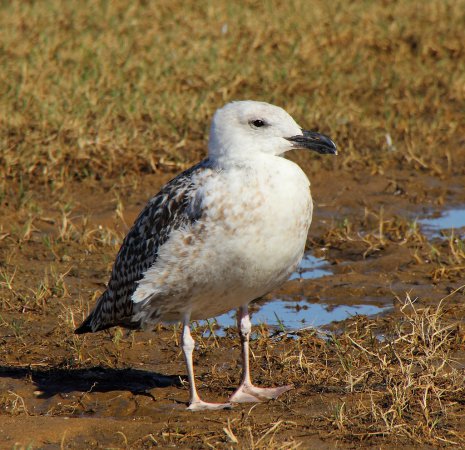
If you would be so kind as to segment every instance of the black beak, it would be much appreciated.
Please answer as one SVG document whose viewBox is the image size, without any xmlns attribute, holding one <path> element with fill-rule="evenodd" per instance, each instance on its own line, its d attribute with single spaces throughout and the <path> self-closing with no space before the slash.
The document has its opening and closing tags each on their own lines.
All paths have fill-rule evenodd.
<svg viewBox="0 0 465 450">
<path fill-rule="evenodd" d="M 332 154 L 337 155 L 337 148 L 335 144 L 328 136 L 315 132 L 310 131 L 302 130 L 302 135 L 299 135 L 286 138 L 289 141 L 293 143 L 295 148 L 304 148 L 313 150 L 320 154 Z"/>
</svg>

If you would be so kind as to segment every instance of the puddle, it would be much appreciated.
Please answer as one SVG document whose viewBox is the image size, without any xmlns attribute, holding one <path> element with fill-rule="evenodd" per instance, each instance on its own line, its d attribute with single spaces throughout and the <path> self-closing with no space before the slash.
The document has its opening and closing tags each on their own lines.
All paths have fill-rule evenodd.
<svg viewBox="0 0 465 450">
<path fill-rule="evenodd" d="M 253 325 L 266 324 L 270 327 L 278 330 L 287 331 L 295 331 L 303 328 L 312 327 L 320 327 L 334 322 L 341 321 L 356 315 L 366 315 L 370 316 L 379 314 L 390 308 L 371 305 L 333 305 L 321 303 L 309 303 L 305 300 L 296 301 L 276 299 L 261 306 L 259 310 L 251 314 L 251 318 Z M 224 329 L 230 327 L 236 327 L 236 322 L 235 310 L 215 318 L 220 329 L 215 329 L 215 334 L 219 336 L 224 335 Z M 199 324 L 204 325 L 207 321 L 199 321 Z"/>
<path fill-rule="evenodd" d="M 318 258 L 308 253 L 309 254 L 305 254 L 300 264 L 298 269 L 290 276 L 289 280 L 304 279 L 314 279 L 333 274 L 330 270 L 326 269 L 328 266 L 328 262 L 322 258 Z"/>
<path fill-rule="evenodd" d="M 439 216 L 432 216 L 417 220 L 421 227 L 428 237 L 441 237 L 440 230 L 446 230 L 457 229 L 465 227 L 465 207 L 461 207 L 448 210 L 441 212 Z"/>
<path fill-rule="evenodd" d="M 278 330 L 293 331 L 308 327 L 320 327 L 335 322 L 344 320 L 355 315 L 366 315 L 370 316 L 380 314 L 389 307 L 381 307 L 370 304 L 356 305 L 338 305 L 323 303 L 310 303 L 299 295 L 299 299 L 276 299 L 260 305 L 259 309 L 251 314 L 251 319 L 254 325 L 263 323 Z M 302 260 L 298 269 L 290 276 L 289 280 L 306 279 L 314 279 L 333 274 L 331 273 L 328 262 L 321 258 L 316 257 L 307 253 Z M 236 311 L 231 311 L 208 321 L 211 325 L 216 323 L 215 334 L 223 337 L 225 328 L 236 326 Z M 198 321 L 199 325 L 207 325 L 207 321 Z M 210 331 L 206 331 L 207 336 Z"/>
</svg>

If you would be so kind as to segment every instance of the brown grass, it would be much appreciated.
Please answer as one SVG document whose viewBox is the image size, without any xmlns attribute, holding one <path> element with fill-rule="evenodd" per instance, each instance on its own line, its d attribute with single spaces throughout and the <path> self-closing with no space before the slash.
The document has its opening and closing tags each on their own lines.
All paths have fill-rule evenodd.
<svg viewBox="0 0 465 450">
<path fill-rule="evenodd" d="M 462 170 L 456 149 L 464 132 L 461 106 L 464 100 L 463 1 L 395 2 L 315 2 L 310 9 L 303 0 L 282 3 L 249 1 L 238 4 L 199 2 L 188 4 L 176 2 L 101 2 L 47 2 L 5 2 L 2 7 L 0 25 L 2 31 L 0 120 L 2 141 L 0 167 L 5 195 L 10 194 L 14 186 L 47 183 L 58 189 L 71 179 L 119 177 L 128 173 L 138 174 L 188 164 L 202 156 L 208 121 L 214 109 L 230 99 L 258 98 L 285 106 L 303 125 L 330 133 L 343 151 L 336 164 L 356 170 L 366 166 L 375 173 L 384 171 L 394 163 L 439 175 Z"/>
<path fill-rule="evenodd" d="M 454 324 L 447 324 L 443 319 L 442 304 L 435 308 L 418 308 L 408 294 L 401 307 L 402 318 L 390 335 L 379 341 L 367 324 L 354 324 L 338 341 L 337 352 L 343 364 L 347 388 L 351 392 L 364 392 L 349 408 L 344 402 L 333 419 L 338 431 L 348 438 L 364 439 L 376 435 L 405 437 L 423 442 L 436 442 L 463 443 L 464 435 L 455 430 L 454 415 L 457 403 L 463 394 L 463 371 L 455 368 L 452 354 L 457 342 Z"/>
<path fill-rule="evenodd" d="M 411 204 L 426 202 L 445 203 L 465 173 L 463 105 L 465 101 L 465 0 L 397 1 L 317 1 L 259 2 L 101 1 L 15 1 L 0 4 L 0 223 L 0 355 L 13 367 L 78 369 L 91 367 L 120 368 L 152 363 L 131 353 L 134 348 L 149 354 L 155 345 L 164 347 L 169 359 L 182 367 L 177 331 L 160 326 L 155 338 L 143 341 L 114 329 L 91 339 L 71 335 L 104 287 L 116 250 L 137 211 L 167 178 L 204 156 L 209 120 L 215 109 L 228 101 L 247 98 L 273 102 L 286 108 L 303 126 L 330 134 L 341 150 L 338 158 L 326 159 L 300 154 L 290 155 L 312 175 L 320 174 L 320 191 L 331 185 L 332 208 L 338 215 L 313 241 L 336 264 L 342 258 L 366 261 L 405 248 L 410 252 L 402 274 L 422 269 L 428 276 L 427 283 L 455 293 L 439 306 L 427 297 L 419 304 L 407 295 L 388 320 L 355 318 L 344 324 L 346 329 L 323 338 L 313 331 L 301 332 L 297 338 L 271 337 L 266 326 L 258 329 L 254 343 L 253 374 L 264 384 L 294 382 L 297 388 L 287 400 L 270 407 L 269 418 L 261 420 L 252 408 L 209 423 L 200 430 L 184 421 L 162 423 L 161 431 L 131 439 L 123 433 L 114 436 L 120 446 L 166 445 L 237 448 L 295 448 L 306 445 L 299 433 L 318 433 L 320 438 L 349 445 L 389 445 L 396 440 L 399 444 L 464 445 L 462 366 L 463 332 L 453 319 L 463 315 L 463 288 L 456 290 L 465 275 L 465 243 L 458 233 L 430 242 L 405 212 Z M 214 323 L 195 329 L 199 358 L 208 360 L 233 347 L 228 338 L 214 336 Z M 8 388 L 0 393 L 0 416 L 39 416 L 23 393 Z M 50 408 L 50 415 L 83 415 L 101 406 L 90 390 Z M 235 385 L 237 373 L 209 363 L 202 388 L 223 396 L 225 385 Z M 364 197 L 359 204 L 338 204 L 338 175 L 353 178 L 353 194 Z M 385 180 L 386 202 L 378 204 L 364 185 L 376 178 Z M 301 413 L 299 402 L 306 406 L 320 395 L 330 398 L 323 412 Z M 418 193 L 414 188 L 420 175 L 431 190 Z M 402 208 L 393 215 L 393 205 L 403 199 Z"/>
</svg>

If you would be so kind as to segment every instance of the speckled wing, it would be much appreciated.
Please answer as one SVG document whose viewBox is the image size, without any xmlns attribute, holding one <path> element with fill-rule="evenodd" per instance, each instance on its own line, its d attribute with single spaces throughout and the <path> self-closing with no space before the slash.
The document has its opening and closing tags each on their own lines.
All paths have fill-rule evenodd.
<svg viewBox="0 0 465 450">
<path fill-rule="evenodd" d="M 168 239 L 172 231 L 191 225 L 200 218 L 202 214 L 200 202 L 195 194 L 198 187 L 194 184 L 194 179 L 197 172 L 203 170 L 209 170 L 209 160 L 205 160 L 182 173 L 165 185 L 160 192 L 151 199 L 136 220 L 134 224 L 125 238 L 116 258 L 108 285 L 106 290 L 99 299 L 93 311 L 75 331 L 76 334 L 99 331 L 118 325 L 128 328 L 135 329 L 140 328 L 140 322 L 132 320 L 134 303 L 131 298 L 144 274 L 156 262 L 159 249 Z"/>
</svg>

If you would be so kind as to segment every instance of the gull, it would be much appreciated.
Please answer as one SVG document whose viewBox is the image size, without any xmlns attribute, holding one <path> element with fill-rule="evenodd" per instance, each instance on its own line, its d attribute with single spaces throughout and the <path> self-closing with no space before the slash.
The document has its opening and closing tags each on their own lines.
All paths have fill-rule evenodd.
<svg viewBox="0 0 465 450">
<path fill-rule="evenodd" d="M 249 361 L 249 344 L 251 325 L 248 310 L 249 303 L 281 285 L 297 267 L 303 255 L 313 210 L 309 180 L 298 165 L 282 156 L 291 149 L 309 149 L 321 154 L 337 154 L 336 146 L 330 138 L 320 133 L 302 130 L 288 113 L 281 108 L 267 103 L 247 100 L 228 103 L 214 114 L 210 130 L 207 158 L 170 180 L 146 205 L 125 238 L 115 260 L 106 291 L 99 298 L 95 307 L 75 333 L 94 332 L 116 326 L 132 329 L 148 329 L 159 323 L 182 323 L 182 349 L 187 368 L 190 394 L 188 409 L 193 411 L 230 408 L 232 403 L 257 402 L 273 399 L 291 389 L 292 385 L 270 388 L 256 387 L 251 381 Z M 240 384 L 227 403 L 209 403 L 201 400 L 195 385 L 193 358 L 195 343 L 190 330 L 190 321 L 214 317 L 237 308 L 237 321 L 242 350 L 242 375 Z"/>
</svg>

